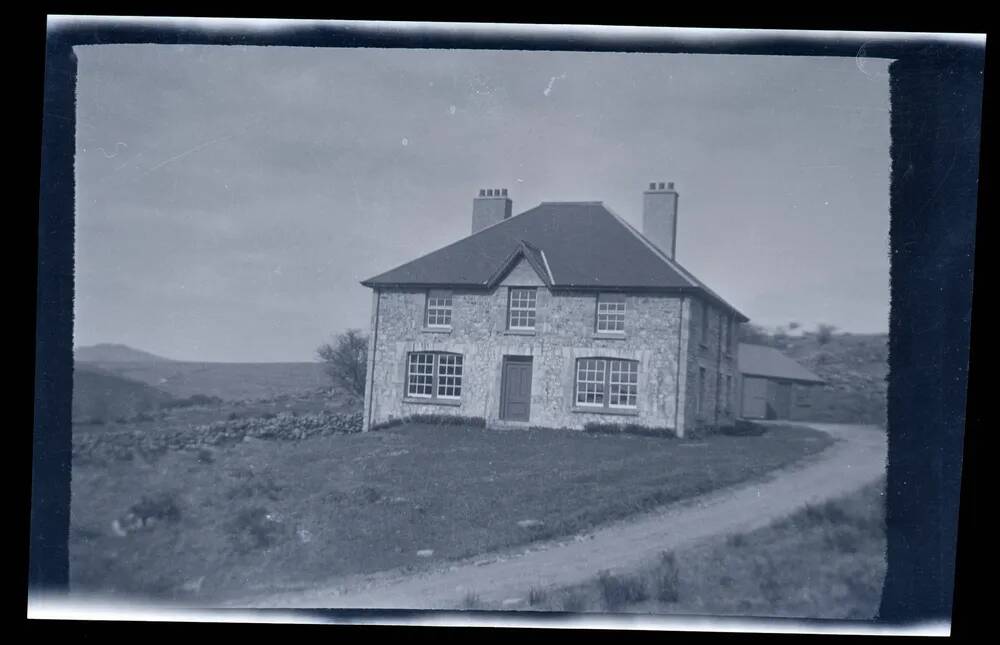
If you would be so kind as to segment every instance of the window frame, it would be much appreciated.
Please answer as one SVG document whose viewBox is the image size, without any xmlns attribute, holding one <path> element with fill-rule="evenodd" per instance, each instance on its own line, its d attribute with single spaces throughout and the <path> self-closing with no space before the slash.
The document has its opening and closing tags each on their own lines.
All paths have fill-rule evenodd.
<svg viewBox="0 0 1000 645">
<path fill-rule="evenodd" d="M 627 294 L 617 292 L 599 292 L 596 299 L 595 316 L 595 325 L 594 329 L 596 334 L 618 336 L 626 334 L 626 323 L 628 308 Z M 620 315 L 621 329 L 601 329 L 602 304 L 621 305 L 621 312 L 607 312 L 603 314 L 610 320 L 612 315 L 616 317 Z"/>
<path fill-rule="evenodd" d="M 531 332 L 536 331 L 538 315 L 538 287 L 508 287 L 508 301 L 506 321 L 506 327 L 508 331 L 515 331 Z M 521 312 L 530 312 L 532 326 L 513 325 L 514 311 Z M 531 307 L 514 307 L 515 296 L 515 292 L 531 293 Z"/>
<path fill-rule="evenodd" d="M 706 405 L 704 404 L 707 397 L 707 370 L 704 366 L 699 366 L 698 370 L 698 388 L 696 406 L 696 413 L 699 418 L 704 417 Z"/>
<path fill-rule="evenodd" d="M 464 355 L 458 352 L 438 351 L 434 350 L 428 351 L 417 350 L 406 353 L 405 373 L 406 377 L 404 385 L 403 399 L 415 402 L 443 402 L 456 403 L 462 401 L 462 392 L 464 388 Z M 427 376 L 423 373 L 410 371 L 415 356 L 431 356 L 430 386 L 431 394 L 420 394 L 411 392 L 412 376 Z M 441 390 L 447 388 L 458 389 L 458 395 L 447 395 L 441 394 Z M 454 362 L 448 365 L 442 363 L 442 358 L 447 358 Z M 450 368 L 452 373 L 443 373 L 441 368 Z M 443 383 L 444 379 L 450 380 Z"/>
<path fill-rule="evenodd" d="M 598 412 L 615 412 L 626 413 L 638 411 L 638 387 L 640 360 L 601 356 L 585 356 L 575 358 L 573 384 L 573 407 L 579 410 Z M 581 383 L 600 385 L 601 403 L 580 401 Z M 622 397 L 622 386 L 626 388 L 625 398 L 634 400 L 634 404 L 611 403 L 612 396 Z M 590 375 L 596 373 L 600 376 L 600 380 L 581 380 L 581 371 L 585 371 Z M 604 363 L 599 370 L 596 365 L 581 369 L 585 362 Z M 614 395 L 611 389 L 616 386 L 620 389 Z M 619 376 L 617 381 L 612 380 L 615 373 Z M 626 380 L 621 380 L 624 374 Z"/>
<path fill-rule="evenodd" d="M 700 325 L 699 343 L 702 348 L 707 348 L 709 343 L 708 340 L 709 330 L 710 332 L 709 318 L 710 308 L 708 302 L 702 302 L 701 305 L 702 315 Z"/>
<path fill-rule="evenodd" d="M 430 289 L 426 292 L 423 324 L 426 329 L 451 329 L 452 327 L 454 312 L 454 294 L 452 290 L 440 289 Z M 447 311 L 447 323 L 430 323 L 432 310 L 436 311 Z M 446 296 L 448 303 L 447 307 L 438 305 L 432 306 L 431 302 L 436 299 L 443 300 Z M 441 314 L 435 313 L 436 318 Z"/>
</svg>

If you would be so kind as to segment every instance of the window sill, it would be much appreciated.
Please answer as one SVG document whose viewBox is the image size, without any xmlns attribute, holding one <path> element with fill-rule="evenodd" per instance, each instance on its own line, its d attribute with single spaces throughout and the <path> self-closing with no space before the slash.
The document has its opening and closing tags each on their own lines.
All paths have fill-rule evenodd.
<svg viewBox="0 0 1000 645">
<path fill-rule="evenodd" d="M 426 326 L 421 329 L 421 333 L 429 333 L 452 334 L 452 327 L 426 327 Z"/>
<path fill-rule="evenodd" d="M 508 329 L 503 332 L 504 335 L 527 336 L 536 336 L 536 331 L 534 330 Z"/>
<path fill-rule="evenodd" d="M 457 407 L 461 405 L 461 400 L 456 400 L 436 398 L 404 397 L 403 400 L 404 403 L 425 405 L 431 405 L 450 406 Z"/>
<path fill-rule="evenodd" d="M 623 416 L 638 416 L 640 412 L 636 409 L 621 409 L 605 407 L 572 406 L 570 412 L 579 413 L 600 414 L 604 415 Z"/>
<path fill-rule="evenodd" d="M 591 335 L 593 339 L 621 340 L 625 340 L 627 338 L 625 333 L 603 332 L 596 332 Z"/>
</svg>

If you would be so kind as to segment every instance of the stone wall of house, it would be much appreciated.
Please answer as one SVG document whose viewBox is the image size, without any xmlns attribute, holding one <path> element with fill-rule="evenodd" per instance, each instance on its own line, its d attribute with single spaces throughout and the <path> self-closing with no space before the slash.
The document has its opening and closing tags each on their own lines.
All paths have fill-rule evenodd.
<svg viewBox="0 0 1000 645">
<path fill-rule="evenodd" d="M 675 429 L 682 416 L 677 404 L 684 392 L 681 381 L 689 375 L 677 368 L 681 361 L 682 316 L 680 296 L 628 295 L 624 338 L 609 338 L 595 333 L 596 293 L 548 291 L 529 263 L 521 261 L 493 291 L 453 291 L 452 329 L 444 331 L 424 329 L 425 289 L 381 289 L 374 301 L 369 381 L 366 396 L 366 427 L 415 414 L 450 414 L 485 418 L 491 425 L 499 421 L 502 361 L 504 355 L 532 356 L 531 413 L 527 426 L 582 428 L 585 423 L 633 423 L 650 427 Z M 585 357 L 623 358 L 639 361 L 637 411 L 628 415 L 575 411 L 574 394 L 576 359 Z M 416 351 L 443 351 L 463 354 L 464 372 L 462 400 L 451 405 L 407 401 L 405 395 L 407 354 Z M 536 330 L 530 334 L 508 331 L 506 323 L 509 288 L 519 286 L 538 287 Z"/>
<path fill-rule="evenodd" d="M 686 327 L 690 340 L 687 347 L 689 358 L 686 384 L 685 419 L 685 428 L 688 433 L 702 432 L 733 425 L 739 412 L 739 373 L 737 359 L 737 348 L 738 324 L 733 321 L 727 342 L 723 328 L 728 313 L 700 298 L 690 298 L 687 302 L 690 312 Z M 700 379 L 699 372 L 702 367 L 705 371 L 704 391 L 700 392 Z M 707 327 L 703 327 L 703 319 L 707 314 L 708 320 Z M 727 394 L 726 377 L 730 380 Z M 699 411 L 699 398 L 703 399 Z"/>
</svg>

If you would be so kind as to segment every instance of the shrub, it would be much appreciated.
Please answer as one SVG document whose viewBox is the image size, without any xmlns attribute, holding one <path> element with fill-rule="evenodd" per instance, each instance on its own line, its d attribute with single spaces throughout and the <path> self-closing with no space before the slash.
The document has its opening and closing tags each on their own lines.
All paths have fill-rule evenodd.
<svg viewBox="0 0 1000 645">
<path fill-rule="evenodd" d="M 660 562 L 654 571 L 653 586 L 656 599 L 661 602 L 670 603 L 678 602 L 679 596 L 679 570 L 675 555 L 671 552 L 662 552 L 660 558 Z"/>
<path fill-rule="evenodd" d="M 648 427 L 633 423 L 624 424 L 618 423 L 588 422 L 584 424 L 584 431 L 593 434 L 627 434 L 631 435 L 675 438 L 676 434 L 674 430 L 666 427 Z"/>
<path fill-rule="evenodd" d="M 485 418 L 468 416 L 439 414 L 414 414 L 406 418 L 407 422 L 412 423 L 419 423 L 431 425 L 465 425 L 473 427 L 485 427 L 486 423 Z"/>
<path fill-rule="evenodd" d="M 172 492 L 165 492 L 150 496 L 143 496 L 141 500 L 129 509 L 129 513 L 145 524 L 151 519 L 157 521 L 168 521 L 175 522 L 179 520 L 181 515 L 180 509 L 176 499 L 176 494 Z"/>
<path fill-rule="evenodd" d="M 258 506 L 243 508 L 230 523 L 230 540 L 237 552 L 244 554 L 256 550 L 268 548 L 276 543 L 280 534 L 280 526 L 272 517 L 264 507 Z"/>
<path fill-rule="evenodd" d="M 829 343 L 836 328 L 835 326 L 827 324 L 821 324 L 817 326 L 816 337 L 817 341 L 821 346 Z"/>
<path fill-rule="evenodd" d="M 765 425 L 756 423 L 743 419 L 737 419 L 733 425 L 720 427 L 718 431 L 722 434 L 733 436 L 759 436 L 767 433 L 767 428 Z"/>
<path fill-rule="evenodd" d="M 317 355 L 324 362 L 326 371 L 336 385 L 358 397 L 364 396 L 367 367 L 367 356 L 368 340 L 367 336 L 357 329 L 350 329 L 336 337 L 334 344 L 324 344 L 317 349 Z"/>
<path fill-rule="evenodd" d="M 281 487 L 276 484 L 270 475 L 257 476 L 252 474 L 241 483 L 229 489 L 226 496 L 231 500 L 238 499 L 252 499 L 256 497 L 263 497 L 275 501 L 280 498 Z"/>
<path fill-rule="evenodd" d="M 642 601 L 648 599 L 648 592 L 643 580 L 637 577 L 629 576 L 615 576 L 606 571 L 602 571 L 598 574 L 597 583 L 606 607 L 611 610 L 618 610 L 629 604 Z"/>
</svg>

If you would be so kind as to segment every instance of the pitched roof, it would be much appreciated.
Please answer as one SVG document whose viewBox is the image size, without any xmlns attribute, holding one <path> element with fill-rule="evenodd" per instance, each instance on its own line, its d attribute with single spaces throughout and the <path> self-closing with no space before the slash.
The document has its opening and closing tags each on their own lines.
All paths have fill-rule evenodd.
<svg viewBox="0 0 1000 645">
<path fill-rule="evenodd" d="M 603 289 L 693 292 L 700 293 L 733 313 L 744 322 L 748 319 L 665 254 L 634 228 L 600 202 L 544 202 L 537 206 L 361 283 L 370 287 L 405 286 L 445 286 L 473 288 L 492 288 L 519 257 L 524 257 L 536 270 L 548 287 L 569 289 Z"/>
<path fill-rule="evenodd" d="M 791 380 L 799 382 L 821 384 L 825 381 L 777 349 L 766 346 L 740 343 L 738 347 L 738 363 L 740 372 L 745 375 Z"/>
</svg>

